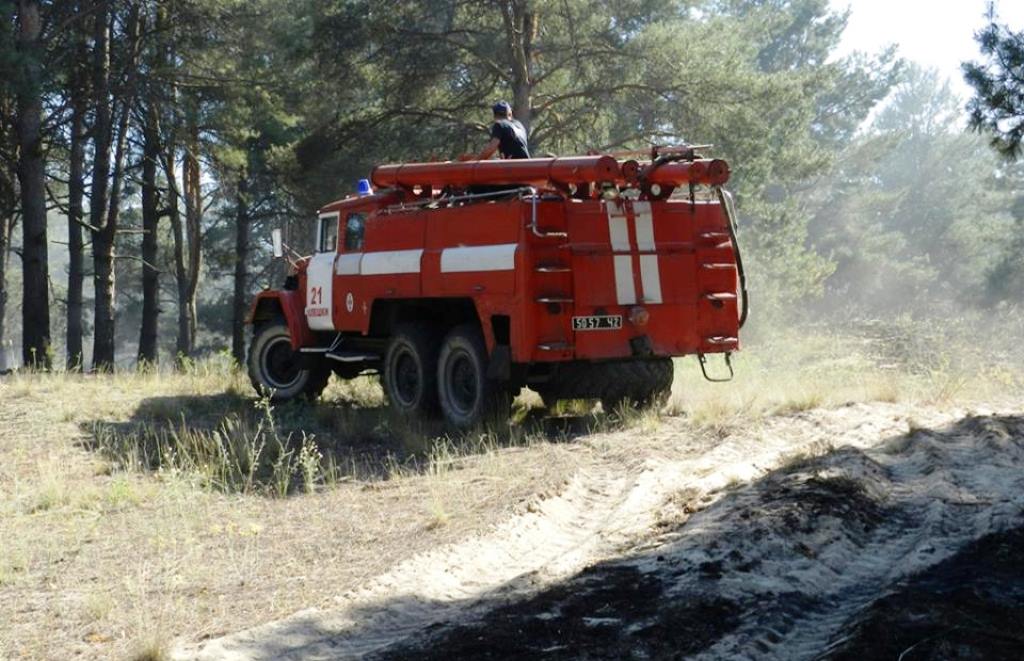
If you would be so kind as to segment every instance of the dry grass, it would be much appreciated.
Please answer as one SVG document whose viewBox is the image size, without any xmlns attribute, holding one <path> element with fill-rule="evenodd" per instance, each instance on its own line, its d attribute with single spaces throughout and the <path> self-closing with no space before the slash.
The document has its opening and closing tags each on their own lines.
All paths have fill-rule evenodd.
<svg viewBox="0 0 1024 661">
<path fill-rule="evenodd" d="M 944 345 L 936 345 L 919 354 L 909 353 L 899 362 L 876 342 L 845 332 L 819 330 L 815 332 L 776 334 L 736 357 L 736 380 L 725 384 L 709 384 L 704 381 L 694 359 L 677 360 L 673 395 L 664 413 L 689 417 L 696 426 L 722 433 L 766 416 L 798 413 L 811 409 L 865 401 L 904 402 L 942 406 L 960 402 L 1000 399 L 1024 389 L 1024 374 L 999 358 L 983 354 L 969 355 L 975 348 L 965 344 L 955 351 Z M 709 357 L 709 369 L 723 369 L 723 365 Z"/>
<path fill-rule="evenodd" d="M 321 404 L 270 407 L 254 398 L 244 376 L 217 361 L 195 364 L 186 374 L 132 373 L 107 376 L 13 374 L 0 382 L 0 582 L 0 658 L 163 658 L 172 640 L 183 635 L 194 638 L 242 628 L 324 603 L 414 554 L 472 535 L 528 506 L 538 494 L 555 493 L 575 471 L 589 463 L 623 464 L 658 455 L 663 445 L 713 443 L 716 436 L 771 415 L 866 400 L 946 403 L 1021 391 L 1021 373 L 995 363 L 969 372 L 940 356 L 918 364 L 893 365 L 861 340 L 836 333 L 765 340 L 737 358 L 737 379 L 730 384 L 705 384 L 694 360 L 678 360 L 674 395 L 664 411 L 626 409 L 605 413 L 591 403 L 564 403 L 553 419 L 541 419 L 539 398 L 527 391 L 517 400 L 514 426 L 506 434 L 447 438 L 436 425 L 398 419 L 383 412 L 380 388 L 371 378 L 331 386 Z"/>
<path fill-rule="evenodd" d="M 413 554 L 473 534 L 506 517 L 534 494 L 556 487 L 577 461 L 566 446 L 547 443 L 527 451 L 528 439 L 498 441 L 487 436 L 455 443 L 381 414 L 379 389 L 367 379 L 348 388 L 333 386 L 322 406 L 281 406 L 270 413 L 247 393 L 248 385 L 234 372 L 201 365 L 187 375 L 127 374 L 100 377 L 71 375 L 13 375 L 0 380 L 0 449 L 8 459 L 0 468 L 0 645 L 0 658 L 161 658 L 176 637 L 209 635 L 269 620 L 328 600 Z"/>
</svg>

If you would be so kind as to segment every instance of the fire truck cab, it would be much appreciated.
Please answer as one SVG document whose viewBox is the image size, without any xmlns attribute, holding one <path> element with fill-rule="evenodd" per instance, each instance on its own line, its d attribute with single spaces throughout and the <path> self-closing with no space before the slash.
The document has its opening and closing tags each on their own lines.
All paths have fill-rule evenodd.
<svg viewBox="0 0 1024 661">
<path fill-rule="evenodd" d="M 746 313 L 746 297 L 729 196 L 721 188 L 729 176 L 725 162 L 697 158 L 691 151 L 679 158 L 653 153 L 650 163 L 620 162 L 610 156 L 379 166 L 370 177 L 378 191 L 329 203 L 319 211 L 314 254 L 296 261 L 283 289 L 260 292 L 249 315 L 254 331 L 247 367 L 256 390 L 278 400 L 319 396 L 332 373 L 347 379 L 366 373 L 379 373 L 390 405 L 403 415 L 442 416 L 453 427 L 463 429 L 507 417 L 513 396 L 525 385 L 537 391 L 548 405 L 560 399 L 599 398 L 607 409 L 629 401 L 643 406 L 664 402 L 672 385 L 674 356 L 733 352 L 739 348 L 738 332 Z"/>
</svg>

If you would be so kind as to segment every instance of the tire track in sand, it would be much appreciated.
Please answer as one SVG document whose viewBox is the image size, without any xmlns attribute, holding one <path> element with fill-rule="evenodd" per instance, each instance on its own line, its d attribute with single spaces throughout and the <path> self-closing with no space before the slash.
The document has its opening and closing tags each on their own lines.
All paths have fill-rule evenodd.
<svg viewBox="0 0 1024 661">
<path fill-rule="evenodd" d="M 774 539 L 761 539 L 757 546 L 741 541 L 757 537 L 749 524 L 737 519 L 737 512 L 763 510 L 763 490 L 752 489 L 730 507 L 698 515 L 700 525 L 734 530 L 737 542 L 719 550 L 721 554 L 736 553 L 759 566 L 754 572 L 726 573 L 714 588 L 716 595 L 748 604 L 748 614 L 739 628 L 702 653 L 699 658 L 782 659 L 812 659 L 825 657 L 844 640 L 844 632 L 862 611 L 897 587 L 899 582 L 946 559 L 977 538 L 1022 524 L 1024 499 L 1024 425 L 1018 417 L 1007 425 L 994 416 L 967 417 L 950 427 L 938 425 L 885 444 L 836 455 L 819 462 L 814 469 L 852 479 L 886 510 L 875 526 L 862 529 L 839 517 L 822 517 L 808 521 L 817 529 L 811 534 L 776 528 Z M 697 535 L 675 550 L 675 560 L 695 562 L 707 556 Z M 690 575 L 677 576 L 676 595 L 707 591 Z M 803 548 L 814 557 L 805 560 L 794 550 Z"/>
<path fill-rule="evenodd" d="M 657 463 L 652 458 L 631 469 L 620 465 L 578 472 L 560 495 L 540 502 L 532 510 L 514 517 L 488 534 L 412 558 L 372 581 L 369 585 L 341 596 L 338 608 L 306 610 L 279 621 L 197 645 L 180 646 L 174 655 L 178 658 L 247 660 L 277 658 L 359 658 L 445 625 L 472 621 L 482 615 L 481 608 L 526 597 L 601 560 L 617 557 L 639 540 L 647 539 L 663 505 L 677 493 L 708 494 L 736 481 L 752 481 L 781 464 L 792 453 L 826 445 L 872 446 L 907 431 L 906 410 L 894 404 L 852 407 L 766 420 L 759 428 L 728 436 L 712 448 L 702 448 L 678 460 Z M 665 425 L 668 435 L 691 434 L 683 421 L 669 419 Z M 770 639 L 785 638 L 784 631 L 764 637 L 757 634 L 753 649 L 771 650 Z M 933 425 L 953 420 L 956 414 L 932 412 L 926 422 Z M 607 435 L 602 442 L 629 443 L 631 431 Z M 791 631 L 784 621 L 793 615 L 782 608 L 778 626 Z M 746 647 L 740 637 L 734 650 Z"/>
<path fill-rule="evenodd" d="M 633 486 L 628 476 L 582 472 L 573 477 L 562 494 L 532 506 L 529 511 L 496 528 L 491 534 L 415 557 L 372 581 L 369 585 L 339 597 L 340 608 L 328 610 L 311 609 L 282 620 L 210 642 L 200 647 L 179 649 L 177 658 L 221 659 L 310 658 L 358 658 L 434 624 L 458 619 L 470 600 L 501 587 L 511 596 L 570 573 L 605 544 L 600 532 L 613 526 L 613 518 L 629 514 L 622 509 Z"/>
</svg>

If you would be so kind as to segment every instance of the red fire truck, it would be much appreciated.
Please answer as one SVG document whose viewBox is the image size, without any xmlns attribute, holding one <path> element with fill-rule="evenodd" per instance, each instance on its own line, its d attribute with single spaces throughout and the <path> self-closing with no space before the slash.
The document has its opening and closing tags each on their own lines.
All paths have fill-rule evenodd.
<svg viewBox="0 0 1024 661">
<path fill-rule="evenodd" d="M 600 399 L 607 409 L 627 401 L 644 406 L 664 401 L 673 382 L 673 356 L 698 355 L 702 369 L 707 354 L 730 354 L 739 348 L 738 332 L 746 316 L 747 300 L 730 196 L 723 188 L 730 173 L 725 161 L 700 158 L 691 148 L 655 148 L 645 163 L 606 155 L 563 158 L 386 165 L 375 168 L 363 194 L 331 203 L 320 209 L 313 255 L 295 260 L 283 289 L 262 291 L 251 306 L 250 322 L 255 326 L 247 366 L 256 390 L 277 400 L 319 396 L 332 373 L 347 379 L 366 373 L 379 373 L 391 408 L 404 415 L 442 415 L 450 426 L 463 429 L 508 416 L 512 397 L 525 385 L 539 393 L 547 405 L 561 399 Z"/>
</svg>

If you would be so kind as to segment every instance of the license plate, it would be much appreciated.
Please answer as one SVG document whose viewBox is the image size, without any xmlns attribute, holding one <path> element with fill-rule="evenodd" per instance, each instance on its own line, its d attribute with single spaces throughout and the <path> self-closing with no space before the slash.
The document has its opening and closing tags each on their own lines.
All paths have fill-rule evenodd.
<svg viewBox="0 0 1024 661">
<path fill-rule="evenodd" d="M 573 331 L 604 330 L 616 330 L 622 328 L 622 315 L 595 315 L 593 316 L 577 316 L 572 318 Z"/>
</svg>

